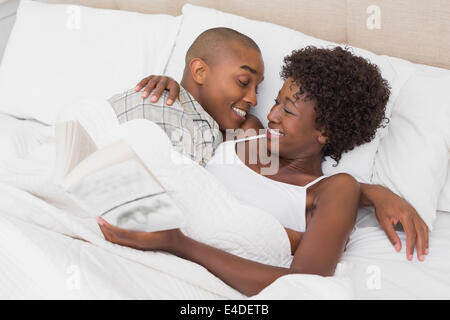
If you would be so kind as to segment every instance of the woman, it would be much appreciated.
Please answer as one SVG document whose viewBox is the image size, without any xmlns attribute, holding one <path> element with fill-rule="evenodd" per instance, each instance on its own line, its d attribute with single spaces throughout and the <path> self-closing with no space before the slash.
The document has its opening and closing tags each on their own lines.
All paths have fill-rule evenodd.
<svg viewBox="0 0 450 320">
<path fill-rule="evenodd" d="M 381 76 L 376 66 L 339 47 L 330 50 L 308 47 L 294 52 L 286 58 L 281 75 L 285 81 L 268 116 L 269 126 L 266 137 L 258 139 L 258 143 L 228 141 L 217 149 L 215 157 L 231 149 L 235 161 L 225 171 L 214 169 L 214 157 L 208 169 L 242 200 L 263 208 L 274 215 L 287 229 L 294 258 L 289 268 L 276 267 L 262 264 L 236 256 L 188 238 L 178 229 L 149 233 L 127 231 L 115 227 L 100 218 L 99 223 L 105 238 L 112 242 L 142 250 L 163 250 L 202 265 L 232 287 L 246 295 L 254 295 L 283 275 L 294 273 L 305 273 L 329 276 L 333 274 L 354 225 L 360 200 L 360 184 L 349 174 L 338 174 L 327 177 L 322 174 L 321 165 L 324 157 L 330 156 L 338 162 L 343 153 L 374 138 L 377 128 L 381 125 L 390 91 L 387 83 Z M 268 157 L 278 160 L 279 168 L 275 175 L 264 176 L 263 171 L 268 165 L 261 158 L 260 148 L 266 148 Z M 256 190 L 255 194 L 263 195 L 258 198 L 251 196 L 250 190 Z M 272 142 L 276 138 L 279 146 L 274 149 Z M 253 129 L 263 128 L 260 124 L 255 123 Z M 236 149 L 244 151 L 236 154 Z M 254 162 L 248 160 L 257 158 Z"/>
</svg>

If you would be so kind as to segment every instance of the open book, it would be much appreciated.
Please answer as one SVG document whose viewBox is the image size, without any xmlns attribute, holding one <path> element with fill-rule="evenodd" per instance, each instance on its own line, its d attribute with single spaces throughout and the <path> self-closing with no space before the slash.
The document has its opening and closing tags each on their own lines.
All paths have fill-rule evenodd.
<svg viewBox="0 0 450 320">
<path fill-rule="evenodd" d="M 99 149 L 84 127 L 76 119 L 57 123 L 55 127 L 56 143 L 56 160 L 54 181 L 63 188 L 75 203 L 94 217 L 101 216 L 110 223 L 119 227 L 132 230 L 150 232 L 177 228 L 182 225 L 183 217 L 182 212 L 175 202 L 151 171 L 128 144 L 123 140 L 118 140 L 103 148 Z"/>
</svg>

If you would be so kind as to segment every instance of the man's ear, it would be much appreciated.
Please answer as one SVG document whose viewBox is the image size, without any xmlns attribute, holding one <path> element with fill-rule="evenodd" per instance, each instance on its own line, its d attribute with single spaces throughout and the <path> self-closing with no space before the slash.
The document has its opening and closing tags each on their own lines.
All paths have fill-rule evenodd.
<svg viewBox="0 0 450 320">
<path fill-rule="evenodd" d="M 199 58 L 195 58 L 190 61 L 189 65 L 192 77 L 195 83 L 199 84 L 200 85 L 204 84 L 206 76 L 206 72 L 208 67 L 204 61 Z"/>
</svg>

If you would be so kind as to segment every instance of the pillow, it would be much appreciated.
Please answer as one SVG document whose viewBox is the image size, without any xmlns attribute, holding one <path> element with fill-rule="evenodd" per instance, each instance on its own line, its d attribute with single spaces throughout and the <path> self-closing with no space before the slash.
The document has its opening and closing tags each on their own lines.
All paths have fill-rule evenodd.
<svg viewBox="0 0 450 320">
<path fill-rule="evenodd" d="M 175 41 L 181 18 L 167 15 L 143 14 L 115 10 L 97 9 L 72 5 L 48 4 L 25 0 L 20 3 L 17 13 L 16 22 L 11 33 L 0 69 L 0 112 L 24 118 L 34 118 L 48 124 L 54 124 L 59 109 L 64 103 L 88 97 L 97 98 L 106 98 L 129 87 L 134 87 L 140 79 L 149 74 L 159 74 L 163 72 Z"/>
<path fill-rule="evenodd" d="M 446 182 L 440 195 L 437 210 L 449 212 L 450 214 L 450 158 L 449 160 L 449 164 L 447 177 Z"/>
<path fill-rule="evenodd" d="M 450 95 L 447 91 L 450 87 L 450 71 L 437 72 L 431 68 L 417 66 L 414 74 L 404 86 L 394 106 L 388 134 L 381 142 L 375 159 L 373 177 L 373 182 L 387 186 L 393 191 L 400 195 L 411 203 L 428 226 L 432 230 L 440 194 L 446 181 L 449 162 L 450 138 Z"/>
<path fill-rule="evenodd" d="M 47 126 L 34 120 L 22 120 L 4 114 L 0 114 L 0 145 L 2 149 L 2 155 L 0 158 L 0 182 L 28 191 L 38 190 L 45 193 L 48 186 L 43 187 L 39 180 L 50 173 L 54 165 L 54 157 L 50 157 L 55 154 L 54 141 L 54 128 L 51 126 Z"/>
<path fill-rule="evenodd" d="M 4 114 L 0 114 L 0 143 L 2 150 L 2 156 L 0 160 L 0 176 L 4 173 L 3 166 L 7 161 L 19 158 L 24 159 L 29 158 L 35 149 L 45 142 L 48 138 L 44 133 L 48 132 L 51 129 L 37 122 L 18 119 Z"/>
<path fill-rule="evenodd" d="M 259 118 L 263 125 L 267 126 L 267 115 L 279 90 L 283 83 L 279 75 L 283 62 L 283 58 L 294 50 L 310 45 L 321 47 L 335 46 L 338 44 L 311 37 L 287 28 L 272 24 L 253 20 L 207 8 L 187 4 L 182 8 L 183 20 L 173 53 L 169 61 L 166 74 L 180 82 L 184 68 L 184 60 L 186 51 L 197 36 L 207 29 L 220 26 L 232 28 L 249 36 L 258 44 L 261 50 L 265 64 L 265 79 L 259 87 L 258 104 L 251 112 Z M 379 129 L 375 139 L 370 142 L 344 154 L 337 167 L 333 167 L 335 161 L 328 157 L 322 167 L 325 174 L 329 175 L 341 172 L 348 172 L 363 182 L 369 182 L 372 174 L 373 162 L 380 138 L 384 136 L 388 127 Z M 390 117 L 392 105 L 402 86 L 409 77 L 413 69 L 410 64 L 405 62 L 396 69 L 392 66 L 388 58 L 384 56 L 378 56 L 370 52 L 356 48 L 352 48 L 353 52 L 366 58 L 379 66 L 383 76 L 392 86 L 392 94 L 387 106 L 386 117 Z"/>
</svg>

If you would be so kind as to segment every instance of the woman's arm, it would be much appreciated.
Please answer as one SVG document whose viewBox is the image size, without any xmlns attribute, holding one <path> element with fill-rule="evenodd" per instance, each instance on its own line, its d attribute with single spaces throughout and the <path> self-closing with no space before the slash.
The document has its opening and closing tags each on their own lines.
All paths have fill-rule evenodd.
<svg viewBox="0 0 450 320">
<path fill-rule="evenodd" d="M 373 195 L 373 192 L 376 192 L 377 185 L 363 184 L 362 182 L 360 185 L 361 194 L 360 195 L 359 207 L 361 208 L 362 207 L 373 206 L 373 203 L 371 199 Z"/>
<path fill-rule="evenodd" d="M 173 79 L 167 76 L 159 75 L 151 75 L 144 78 L 139 82 L 135 88 L 136 92 L 143 90 L 142 91 L 142 98 L 146 99 L 151 92 L 152 94 L 150 101 L 154 102 L 158 101 L 165 89 L 169 91 L 166 103 L 170 107 L 176 99 L 179 98 L 180 89 L 180 85 Z"/>
<path fill-rule="evenodd" d="M 300 232 L 287 228 L 285 228 L 285 230 L 288 236 L 290 244 L 291 250 L 291 254 L 294 255 L 302 238 L 304 234 L 304 232 Z"/>
<path fill-rule="evenodd" d="M 356 215 L 359 198 L 359 185 L 351 176 L 340 174 L 330 178 L 328 185 L 320 195 L 313 216 L 303 237 L 296 251 L 290 268 L 275 267 L 248 260 L 194 240 L 186 236 L 179 229 L 150 233 L 134 232 L 117 228 L 108 224 L 103 220 L 99 220 L 100 228 L 108 241 L 142 250 L 163 250 L 174 254 L 180 257 L 200 264 L 233 288 L 248 296 L 256 294 L 283 275 L 294 273 L 307 273 L 328 276 L 332 275 L 344 249 L 346 241 L 353 227 Z"/>
<path fill-rule="evenodd" d="M 352 230 L 356 217 L 359 198 L 359 184 L 349 175 L 338 175 L 329 185 L 319 197 L 313 216 L 303 237 L 297 248 L 290 268 L 273 267 L 238 257 L 185 237 L 178 242 L 179 246 L 173 253 L 181 257 L 200 264 L 228 284 L 246 295 L 255 295 L 278 278 L 284 275 L 293 273 L 314 274 L 325 276 L 330 276 L 334 274 L 335 268 L 344 250 L 346 242 Z"/>
<path fill-rule="evenodd" d="M 414 208 L 404 199 L 400 197 L 387 188 L 381 185 L 361 184 L 361 193 L 359 207 L 368 206 L 373 206 L 375 209 L 375 215 L 380 225 L 385 232 L 388 238 L 398 252 L 401 248 L 401 242 L 394 228 L 397 223 L 401 223 L 406 234 L 406 254 L 408 260 L 412 260 L 414 249 L 417 245 L 417 256 L 420 261 L 424 260 L 423 256 L 428 253 L 428 243 L 429 231 L 427 226 Z"/>
<path fill-rule="evenodd" d="M 199 264 L 205 268 L 230 286 L 249 297 L 256 294 L 280 277 L 291 273 L 290 268 L 277 267 L 263 264 L 237 256 L 189 238 L 180 232 L 179 238 L 169 252 L 183 258 Z"/>
<path fill-rule="evenodd" d="M 255 295 L 278 278 L 291 272 L 289 268 L 276 267 L 263 264 L 234 255 L 192 239 L 186 236 L 178 229 L 154 232 L 137 232 L 119 228 L 110 224 L 100 217 L 96 218 L 106 240 L 121 245 L 144 251 L 153 250 L 159 250 L 168 252 L 190 261 L 200 264 L 233 288 L 248 296 Z"/>
<path fill-rule="evenodd" d="M 297 249 L 291 267 L 291 271 L 298 273 L 318 274 L 324 276 L 330 276 L 334 274 L 335 268 L 345 248 L 345 246 L 355 223 L 357 214 L 360 192 L 360 185 L 352 176 L 345 174 L 338 174 L 326 179 L 333 179 L 323 189 L 317 197 L 315 208 L 312 217 Z"/>
</svg>

